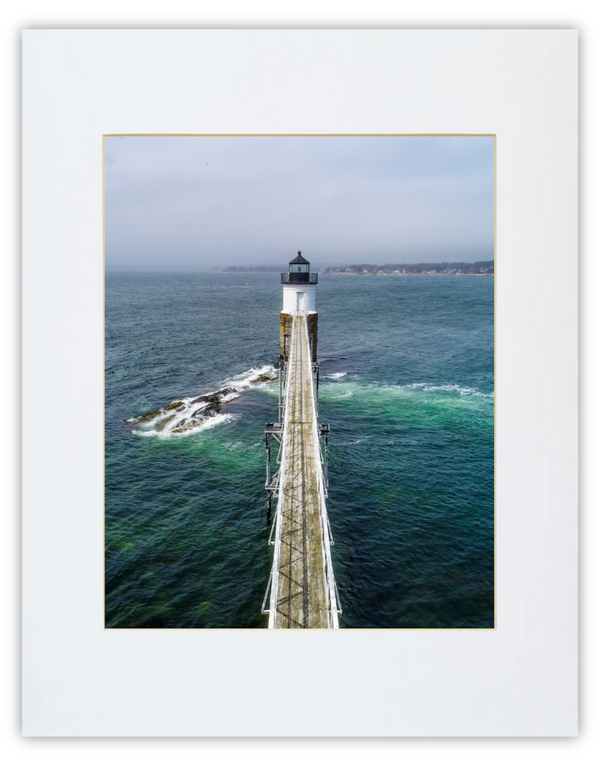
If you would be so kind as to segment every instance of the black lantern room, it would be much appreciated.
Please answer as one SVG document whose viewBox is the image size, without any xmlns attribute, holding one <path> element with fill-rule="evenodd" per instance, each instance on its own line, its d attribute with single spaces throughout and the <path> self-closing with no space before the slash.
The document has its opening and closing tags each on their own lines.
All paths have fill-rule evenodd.
<svg viewBox="0 0 600 765">
<path fill-rule="evenodd" d="M 310 280 L 310 263 L 302 256 L 299 250 L 297 256 L 289 262 L 289 272 L 288 283 L 308 283 Z"/>
</svg>

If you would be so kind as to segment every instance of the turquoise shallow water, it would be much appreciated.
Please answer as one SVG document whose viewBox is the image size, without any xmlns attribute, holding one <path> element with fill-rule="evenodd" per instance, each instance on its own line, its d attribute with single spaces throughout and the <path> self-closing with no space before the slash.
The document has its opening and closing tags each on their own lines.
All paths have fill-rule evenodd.
<svg viewBox="0 0 600 765">
<path fill-rule="evenodd" d="M 493 277 L 352 277 L 321 275 L 317 297 L 321 370 L 320 417 L 331 425 L 329 514 L 335 543 L 332 553 L 343 609 L 342 628 L 386 628 L 492 627 L 494 623 L 494 520 Z M 266 618 L 259 613 L 272 559 L 265 513 L 264 424 L 277 416 L 277 385 L 272 383 L 249 386 L 206 429 L 183 436 L 136 431 L 126 420 L 183 398 L 209 392 L 277 362 L 281 287 L 278 274 L 155 274 L 107 273 L 106 286 L 106 627 L 266 627 Z"/>
</svg>

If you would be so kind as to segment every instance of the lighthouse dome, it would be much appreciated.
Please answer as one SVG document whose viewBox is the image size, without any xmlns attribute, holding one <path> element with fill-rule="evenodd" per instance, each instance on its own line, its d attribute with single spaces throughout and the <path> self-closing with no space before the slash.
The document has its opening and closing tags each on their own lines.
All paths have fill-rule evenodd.
<svg viewBox="0 0 600 765">
<path fill-rule="evenodd" d="M 305 265 L 310 265 L 309 261 L 304 258 L 301 254 L 301 250 L 300 252 L 299 250 L 297 255 L 294 259 L 289 262 L 289 265 L 296 265 L 300 264 Z"/>
</svg>

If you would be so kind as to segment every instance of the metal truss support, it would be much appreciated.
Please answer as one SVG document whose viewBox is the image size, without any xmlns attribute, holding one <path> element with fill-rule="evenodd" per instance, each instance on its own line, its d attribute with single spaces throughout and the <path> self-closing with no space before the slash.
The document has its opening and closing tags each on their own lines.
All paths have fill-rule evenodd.
<svg viewBox="0 0 600 765">
<path fill-rule="evenodd" d="M 279 421 L 281 424 L 284 420 L 283 415 L 283 411 L 285 408 L 285 393 L 288 365 L 285 360 L 280 360 L 279 365 L 279 390 L 278 409 Z"/>
<path fill-rule="evenodd" d="M 312 369 L 315 385 L 315 403 L 318 408 L 319 385 L 320 367 L 320 362 L 312 362 Z"/>
<path fill-rule="evenodd" d="M 326 496 L 328 495 L 328 442 L 330 431 L 330 425 L 326 423 L 321 423 L 319 427 L 319 435 L 323 440 L 324 444 L 323 467 L 323 473 L 324 485 Z"/>
<path fill-rule="evenodd" d="M 279 470 L 273 475 L 271 465 L 271 438 L 274 437 L 281 445 L 282 423 L 267 423 L 265 431 L 266 459 L 266 480 L 265 487 L 267 494 L 267 523 L 271 523 L 272 511 L 272 499 L 279 487 Z"/>
</svg>

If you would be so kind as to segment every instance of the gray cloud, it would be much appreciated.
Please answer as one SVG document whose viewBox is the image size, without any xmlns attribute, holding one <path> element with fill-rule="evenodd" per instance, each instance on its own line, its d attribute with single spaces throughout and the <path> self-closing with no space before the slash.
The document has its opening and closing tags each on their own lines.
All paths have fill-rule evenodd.
<svg viewBox="0 0 600 765">
<path fill-rule="evenodd" d="M 317 266 L 364 262 L 380 263 L 455 260 L 473 261 L 493 258 L 494 222 L 494 141 L 486 137 L 114 137 L 105 139 L 106 268 L 111 269 L 169 270 L 199 270 L 217 265 L 284 264 L 300 249 Z"/>
</svg>

